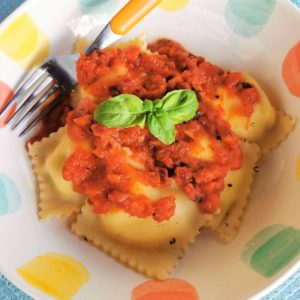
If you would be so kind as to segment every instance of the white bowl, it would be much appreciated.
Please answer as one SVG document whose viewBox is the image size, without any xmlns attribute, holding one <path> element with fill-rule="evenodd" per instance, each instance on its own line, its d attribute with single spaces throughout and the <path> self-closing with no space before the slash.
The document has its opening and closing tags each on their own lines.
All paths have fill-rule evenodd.
<svg viewBox="0 0 300 300">
<path fill-rule="evenodd" d="M 259 172 L 256 176 L 251 196 L 243 222 L 237 237 L 229 244 L 220 243 L 212 233 L 204 232 L 188 250 L 174 272 L 173 277 L 185 280 L 195 287 L 201 299 L 237 299 L 260 298 L 285 279 L 299 266 L 300 238 L 300 165 L 300 154 L 299 145 L 300 127 L 297 122 L 295 128 L 281 145 L 264 156 L 259 162 Z M 300 40 L 299 35 L 300 13 L 289 1 L 245 0 L 197 0 L 185 1 L 173 0 L 178 4 L 186 2 L 180 9 L 167 11 L 158 7 L 130 33 L 129 37 L 144 33 L 148 41 L 163 36 L 179 41 L 189 50 L 224 68 L 248 72 L 256 78 L 277 108 L 296 118 L 300 118 Z M 34 258 L 49 252 L 67 255 L 81 262 L 90 275 L 90 280 L 77 292 L 73 299 L 129 299 L 133 288 L 148 279 L 125 267 L 94 247 L 82 242 L 68 230 L 64 222 L 55 221 L 41 222 L 37 216 L 35 179 L 24 146 L 24 141 L 20 140 L 6 128 L 0 131 L 0 237 L 1 241 L 0 258 L 0 271 L 19 287 L 36 299 L 49 299 L 46 294 L 30 285 L 15 271 Z M 78 34 L 87 35 L 93 29 L 102 27 L 125 1 L 46 0 L 42 1 L 30 0 L 2 23 L 0 29 L 0 105 L 10 89 L 14 89 L 28 69 L 29 62 L 33 60 L 38 62 L 50 56 L 70 52 Z M 280 253 L 282 258 L 281 265 L 274 259 L 269 262 L 275 268 L 272 276 L 266 277 L 255 270 L 254 253 L 261 247 L 277 245 L 273 255 Z M 249 264 L 244 263 L 242 254 L 248 241 L 257 242 L 257 234 L 267 228 L 263 244 L 257 244 Z M 280 245 L 281 239 L 277 232 L 286 229 L 285 239 L 293 248 L 293 253 L 287 253 Z M 8 27 L 10 31 L 8 36 L 13 38 L 3 38 Z M 278 229 L 275 224 L 285 225 Z M 286 59 L 285 68 L 283 73 L 283 64 Z"/>
</svg>

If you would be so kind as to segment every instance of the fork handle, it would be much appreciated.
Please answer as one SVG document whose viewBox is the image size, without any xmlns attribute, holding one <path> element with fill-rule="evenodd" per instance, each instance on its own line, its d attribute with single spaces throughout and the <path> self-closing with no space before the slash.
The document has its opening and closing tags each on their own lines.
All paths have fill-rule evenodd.
<svg viewBox="0 0 300 300">
<path fill-rule="evenodd" d="M 123 35 L 127 33 L 139 22 L 159 4 L 162 0 L 130 0 L 111 20 L 110 24 L 112 31 L 116 34 Z"/>
<path fill-rule="evenodd" d="M 130 0 L 112 19 L 100 33 L 91 45 L 86 49 L 85 54 L 90 55 L 94 51 L 98 49 L 103 49 L 109 45 L 116 41 L 123 35 L 130 31 L 133 27 L 163 0 Z"/>
</svg>

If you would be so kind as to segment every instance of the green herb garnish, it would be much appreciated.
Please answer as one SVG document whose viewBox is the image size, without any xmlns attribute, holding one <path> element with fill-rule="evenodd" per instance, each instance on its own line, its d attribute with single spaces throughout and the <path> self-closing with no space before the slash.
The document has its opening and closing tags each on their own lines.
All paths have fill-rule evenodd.
<svg viewBox="0 0 300 300">
<path fill-rule="evenodd" d="M 139 97 L 129 94 L 122 94 L 112 98 L 100 104 L 96 109 L 94 113 L 94 119 L 99 123 L 104 125 L 109 128 L 125 128 L 137 125 L 144 129 L 146 123 L 149 130 L 154 136 L 166 144 L 172 144 L 175 140 L 175 130 L 174 125 L 190 120 L 194 117 L 198 108 L 198 103 L 196 94 L 193 91 L 184 89 L 185 90 L 176 90 L 168 93 L 161 99 L 153 101 L 149 100 L 142 101 Z"/>
</svg>

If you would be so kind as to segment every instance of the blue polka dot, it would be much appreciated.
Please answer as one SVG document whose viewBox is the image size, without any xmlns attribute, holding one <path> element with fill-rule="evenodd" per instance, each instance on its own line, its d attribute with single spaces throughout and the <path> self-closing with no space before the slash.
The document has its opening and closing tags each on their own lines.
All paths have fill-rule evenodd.
<svg viewBox="0 0 300 300">
<path fill-rule="evenodd" d="M 2 173 L 0 173 L 0 216 L 10 214 L 18 210 L 20 206 L 21 202 L 21 199 L 19 191 L 14 182 L 6 175 Z"/>
<path fill-rule="evenodd" d="M 88 8 L 96 6 L 100 4 L 102 4 L 111 0 L 79 0 L 79 5 L 83 8 Z"/>
<path fill-rule="evenodd" d="M 300 8 L 300 0 L 291 0 L 292 2 L 293 3 Z"/>
<path fill-rule="evenodd" d="M 271 15 L 276 4 L 277 0 L 229 0 L 226 7 L 225 13 L 225 17 L 230 28 L 236 33 L 244 37 L 252 37 L 256 35 L 264 28 L 268 21 Z"/>
</svg>

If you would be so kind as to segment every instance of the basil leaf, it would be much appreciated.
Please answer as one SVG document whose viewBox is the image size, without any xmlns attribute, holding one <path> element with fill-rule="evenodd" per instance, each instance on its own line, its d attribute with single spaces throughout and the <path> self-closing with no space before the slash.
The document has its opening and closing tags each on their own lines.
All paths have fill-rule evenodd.
<svg viewBox="0 0 300 300">
<path fill-rule="evenodd" d="M 163 100 L 159 99 L 154 101 L 150 100 L 146 100 L 148 99 L 144 100 L 144 111 L 147 112 L 151 112 L 155 111 L 160 110 L 163 105 Z"/>
<path fill-rule="evenodd" d="M 122 94 L 108 100 L 99 105 L 96 109 L 94 113 L 94 118 L 97 122 L 102 124 L 109 128 L 113 128 L 117 127 L 124 128 L 133 126 L 138 125 L 143 128 L 145 124 L 146 118 L 146 114 L 144 110 L 144 103 L 141 99 L 136 96 L 128 94 Z"/>
<path fill-rule="evenodd" d="M 163 100 L 159 99 L 160 100 L 155 100 L 153 103 L 153 105 L 154 109 L 158 110 L 162 108 L 163 104 Z"/>
<path fill-rule="evenodd" d="M 99 105 L 94 112 L 94 119 L 98 122 L 110 128 L 124 128 L 138 125 L 143 128 L 146 121 L 150 132 L 156 137 L 166 144 L 172 144 L 175 140 L 175 131 L 174 124 L 178 124 L 189 120 L 194 117 L 198 108 L 198 103 L 196 93 L 190 90 L 176 90 L 169 93 L 162 99 L 158 99 L 154 101 L 148 100 L 143 101 L 136 96 L 128 94 L 123 94 L 110 99 Z"/>
<path fill-rule="evenodd" d="M 145 100 L 143 104 L 144 106 L 144 111 L 147 112 L 151 112 L 153 109 L 153 101 L 149 100 Z"/>
<path fill-rule="evenodd" d="M 167 112 L 163 111 L 159 111 L 155 112 L 152 112 L 148 114 L 147 119 L 147 125 L 149 130 L 153 135 L 164 143 L 166 144 L 170 144 L 174 142 L 175 140 L 175 131 L 173 123 Z"/>
<path fill-rule="evenodd" d="M 198 108 L 198 102 L 197 97 L 194 91 L 184 89 L 182 90 L 177 90 L 167 93 L 163 99 L 163 104 L 162 109 L 166 111 L 169 115 L 171 119 L 174 124 L 179 124 L 185 121 L 187 121 L 193 118 Z"/>
</svg>

